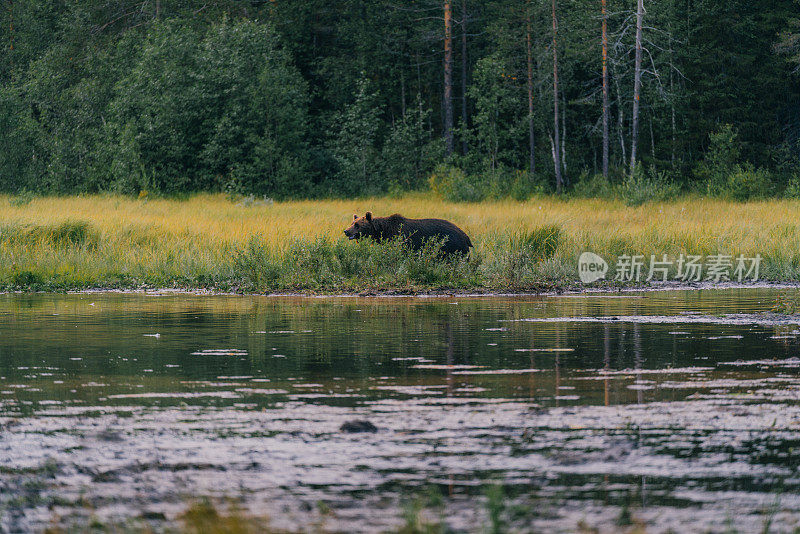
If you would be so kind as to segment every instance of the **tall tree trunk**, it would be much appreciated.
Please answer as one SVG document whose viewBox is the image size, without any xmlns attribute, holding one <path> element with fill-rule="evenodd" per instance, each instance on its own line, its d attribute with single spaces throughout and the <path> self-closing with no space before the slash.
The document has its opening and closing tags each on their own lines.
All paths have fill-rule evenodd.
<svg viewBox="0 0 800 534">
<path fill-rule="evenodd" d="M 654 163 L 656 158 L 655 145 L 654 137 L 653 118 L 653 111 L 651 108 L 649 115 L 649 127 L 650 131 L 651 151 L 651 156 Z"/>
<path fill-rule="evenodd" d="M 405 76 L 401 69 L 401 115 L 404 120 L 406 116 L 406 91 Z"/>
<path fill-rule="evenodd" d="M 534 108 L 533 71 L 532 40 L 530 3 L 529 1 L 526 10 L 526 40 L 527 62 L 527 81 L 528 103 L 528 119 L 529 141 L 529 175 L 532 180 L 535 174 L 535 147 L 534 124 L 534 118 L 533 114 Z"/>
<path fill-rule="evenodd" d="M 8 5 L 9 13 L 9 50 L 14 51 L 14 28 L 13 9 L 14 5 L 13 0 L 9 2 L 9 7 Z"/>
<path fill-rule="evenodd" d="M 624 115 L 622 95 L 618 77 L 615 70 L 614 78 L 617 97 L 617 109 L 618 113 L 617 122 L 617 128 L 618 138 L 621 149 L 621 166 L 624 166 L 627 158 L 626 153 L 626 148 L 624 140 Z"/>
<path fill-rule="evenodd" d="M 669 75 L 670 91 L 671 117 L 671 131 L 672 135 L 671 140 L 671 165 L 674 170 L 675 166 L 676 138 L 676 122 L 674 85 L 673 78 L 673 59 L 672 36 L 671 23 L 669 29 L 670 34 L 669 37 L 669 54 L 670 66 L 669 64 L 670 71 Z"/>
<path fill-rule="evenodd" d="M 608 179 L 609 163 L 609 98 L 607 58 L 608 50 L 607 23 L 607 13 L 606 8 L 607 0 L 601 0 L 602 30 L 602 86 L 603 104 L 602 117 L 603 127 L 602 164 L 602 172 L 604 177 Z"/>
<path fill-rule="evenodd" d="M 566 150 L 565 146 L 566 134 L 566 122 L 565 118 L 566 112 L 566 101 L 563 95 L 563 90 L 562 92 L 561 124 L 561 162 L 564 182 L 568 186 L 568 181 L 566 161 Z"/>
<path fill-rule="evenodd" d="M 557 193 L 561 193 L 563 188 L 563 182 L 560 162 L 561 158 L 560 156 L 559 113 L 558 69 L 557 52 L 557 29 L 556 6 L 556 0 L 552 0 L 552 27 L 553 31 L 552 35 L 553 57 L 553 84 L 554 106 L 554 128 L 553 155 L 556 184 L 556 189 Z"/>
<path fill-rule="evenodd" d="M 452 77 L 453 58 L 452 35 L 452 5 L 451 0 L 444 0 L 444 7 L 444 83 L 444 133 L 446 144 L 446 154 L 448 157 L 452 155 L 454 147 L 453 128 Z"/>
<path fill-rule="evenodd" d="M 637 5 L 635 51 L 634 84 L 632 122 L 631 141 L 631 149 L 630 172 L 633 173 L 636 165 L 636 158 L 639 123 L 639 112 L 641 85 L 642 36 L 642 27 L 644 11 L 644 0 L 638 0 Z"/>
<path fill-rule="evenodd" d="M 468 118 L 467 105 L 467 34 L 466 28 L 467 22 L 467 5 L 466 0 L 462 0 L 462 12 L 461 31 L 462 35 L 461 44 L 461 93 L 462 98 L 461 107 L 461 128 L 466 130 Z M 468 142 L 465 134 L 462 134 L 462 153 L 467 155 L 468 149 Z"/>
</svg>

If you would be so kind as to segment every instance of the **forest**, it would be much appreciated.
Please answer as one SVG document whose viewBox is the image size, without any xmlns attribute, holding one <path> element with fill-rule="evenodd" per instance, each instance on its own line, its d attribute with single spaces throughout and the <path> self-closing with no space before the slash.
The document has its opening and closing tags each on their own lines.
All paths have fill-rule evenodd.
<svg viewBox="0 0 800 534">
<path fill-rule="evenodd" d="M 203 191 L 274 198 L 351 197 L 430 189 L 450 201 L 466 201 L 556 193 L 588 197 L 620 194 L 631 204 L 687 192 L 742 200 L 770 196 L 800 197 L 800 3 L 794 0 L 768 2 L 696 0 L 365 0 L 184 1 L 180 0 L 1 0 L 0 20 L 0 192 L 35 195 L 110 192 L 134 195 L 175 195 Z"/>
</svg>

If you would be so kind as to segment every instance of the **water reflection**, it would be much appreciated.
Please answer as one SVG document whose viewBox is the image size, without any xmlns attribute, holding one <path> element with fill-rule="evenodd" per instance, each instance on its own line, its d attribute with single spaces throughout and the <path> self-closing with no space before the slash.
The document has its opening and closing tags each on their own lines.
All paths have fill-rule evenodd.
<svg viewBox="0 0 800 534">
<path fill-rule="evenodd" d="M 762 289 L 526 298 L 291 298 L 106 295 L 0 295 L 0 504 L 14 511 L 0 520 L 0 530 L 35 530 L 53 519 L 37 503 L 59 506 L 59 516 L 81 522 L 82 499 L 95 498 L 97 514 L 138 514 L 141 506 L 130 496 L 146 487 L 152 494 L 145 507 L 167 514 L 185 494 L 241 494 L 248 508 L 293 509 L 325 499 L 349 510 L 328 526 L 335 530 L 396 528 L 403 496 L 428 484 L 440 485 L 448 497 L 447 523 L 453 527 L 473 531 L 481 513 L 475 498 L 487 481 L 501 481 L 516 504 L 535 510 L 544 498 L 552 512 L 518 520 L 526 527 L 573 529 L 591 511 L 599 526 L 613 524 L 621 506 L 636 506 L 640 518 L 657 517 L 681 532 L 689 519 L 676 511 L 689 505 L 703 511 L 690 518 L 705 525 L 717 524 L 732 508 L 716 504 L 723 492 L 734 492 L 742 525 L 758 524 L 761 505 L 779 479 L 787 493 L 799 490 L 798 464 L 791 452 L 800 441 L 799 320 L 768 313 L 777 292 Z M 380 429 L 375 435 L 342 436 L 337 432 L 343 420 L 368 418 Z M 35 484 L 36 503 L 6 488 Z M 389 507 L 385 521 L 376 523 L 371 510 L 378 503 Z M 307 529 L 303 520 L 284 518 L 286 528 Z M 781 501 L 788 511 L 800 509 L 792 496 Z"/>
</svg>

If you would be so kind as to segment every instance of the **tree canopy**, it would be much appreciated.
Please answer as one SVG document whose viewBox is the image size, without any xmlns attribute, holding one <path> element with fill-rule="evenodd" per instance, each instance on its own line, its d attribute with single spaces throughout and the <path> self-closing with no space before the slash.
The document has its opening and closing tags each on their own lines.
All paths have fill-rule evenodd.
<svg viewBox="0 0 800 534">
<path fill-rule="evenodd" d="M 776 0 L 767 6 L 742 0 L 644 1 L 641 20 L 641 86 L 635 91 L 638 0 L 598 0 L 475 1 L 213 0 L 202 3 L 179 0 L 0 0 L 0 190 L 11 192 L 60 193 L 115 191 L 122 193 L 216 191 L 284 197 L 373 194 L 424 187 L 431 175 L 461 176 L 487 195 L 556 190 L 555 170 L 562 172 L 568 190 L 603 172 L 604 130 L 609 148 L 610 182 L 626 179 L 634 147 L 636 164 L 680 187 L 705 189 L 739 172 L 759 173 L 776 193 L 799 180 L 800 159 L 800 85 L 798 81 L 798 6 L 794 0 Z M 603 62 L 601 30 L 605 12 L 607 27 L 607 128 L 603 127 Z M 719 168 L 719 154 L 735 154 L 734 160 Z M 557 64 L 558 94 L 554 94 L 554 59 Z"/>
</svg>

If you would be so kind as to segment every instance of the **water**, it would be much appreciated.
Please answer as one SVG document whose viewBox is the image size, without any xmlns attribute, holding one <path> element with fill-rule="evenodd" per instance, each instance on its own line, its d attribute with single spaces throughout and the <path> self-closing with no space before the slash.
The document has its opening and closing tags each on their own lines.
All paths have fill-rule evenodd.
<svg viewBox="0 0 800 534">
<path fill-rule="evenodd" d="M 145 524 L 156 530 L 172 527 L 189 504 L 201 496 L 238 504 L 248 515 L 269 516 L 271 526 L 293 530 L 383 531 L 401 528 L 408 513 L 422 507 L 424 521 L 443 522 L 456 531 L 479 531 L 491 524 L 489 509 L 498 510 L 504 528 L 520 531 L 618 530 L 620 521 L 646 525 L 648 532 L 758 530 L 768 523 L 782 531 L 800 526 L 800 361 L 798 351 L 800 318 L 770 314 L 778 289 L 728 289 L 512 298 L 284 298 L 130 294 L 0 295 L 0 531 L 32 531 L 54 526 Z M 378 432 L 345 433 L 339 427 L 350 420 L 369 420 Z"/>
</svg>

